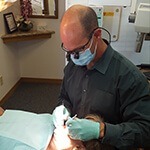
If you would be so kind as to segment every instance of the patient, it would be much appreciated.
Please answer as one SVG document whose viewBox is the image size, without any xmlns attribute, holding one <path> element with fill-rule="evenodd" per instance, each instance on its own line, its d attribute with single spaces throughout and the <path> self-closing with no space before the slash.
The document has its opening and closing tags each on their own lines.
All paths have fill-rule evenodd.
<svg viewBox="0 0 150 150">
<path fill-rule="evenodd" d="M 65 127 L 61 126 L 63 127 L 59 127 L 54 130 L 54 133 L 50 142 L 48 146 L 47 150 L 86 150 L 82 142 L 78 140 L 74 140 L 69 138 L 67 128 L 64 126 Z"/>
<path fill-rule="evenodd" d="M 82 141 L 74 140 L 69 138 L 67 129 L 64 125 L 64 127 L 56 128 L 55 130 L 52 138 L 47 149 L 48 150 L 112 150 L 116 148 L 111 147 L 113 146 L 105 145 L 101 144 L 99 140 L 92 140 L 84 142 Z M 100 122 L 101 120 L 99 116 L 95 115 L 88 115 L 84 118 L 89 119 L 93 121 Z"/>
<path fill-rule="evenodd" d="M 69 138 L 67 128 L 64 126 L 60 127 L 59 127 L 55 129 L 51 139 L 46 150 L 112 150 L 113 148 L 113 147 L 105 145 L 102 145 L 99 140 L 92 140 L 85 142 L 77 140 L 74 140 Z M 100 117 L 93 115 L 89 115 L 85 118 L 88 119 L 99 122 L 101 121 Z M 4 112 L 4 111 L 0 106 L 0 117 Z"/>
</svg>

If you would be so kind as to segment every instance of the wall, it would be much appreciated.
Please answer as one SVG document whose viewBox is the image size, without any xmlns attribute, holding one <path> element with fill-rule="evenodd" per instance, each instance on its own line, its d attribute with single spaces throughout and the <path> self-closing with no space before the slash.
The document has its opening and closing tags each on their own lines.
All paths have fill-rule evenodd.
<svg viewBox="0 0 150 150">
<path fill-rule="evenodd" d="M 14 44 L 3 44 L 3 42 L 1 38 L 0 39 L 0 77 L 2 74 L 3 78 L 3 84 L 4 85 L 0 86 L 0 101 L 4 96 L 16 83 L 19 80 L 20 76 L 19 64 L 18 55 L 17 45 L 13 43 Z M 0 12 L 0 36 L 4 35 L 5 33 L 5 28 L 3 16 L 4 13 L 13 12 L 14 14 L 19 12 L 18 11 L 17 9 L 16 11 L 16 7 L 18 7 L 18 3 L 15 3 L 15 4 L 6 10 L 2 12 Z"/>
<path fill-rule="evenodd" d="M 20 78 L 21 77 L 39 78 L 58 79 L 62 79 L 63 75 L 63 70 L 65 62 L 65 54 L 61 49 L 60 47 L 61 43 L 59 36 L 59 28 L 60 20 L 63 14 L 65 6 L 65 4 L 64 0 L 60 0 L 62 1 L 59 1 L 59 18 L 57 19 L 32 19 L 33 23 L 36 24 L 43 22 L 47 24 L 47 29 L 50 30 L 54 30 L 56 34 L 53 34 L 51 38 L 47 39 L 39 40 L 35 40 L 23 42 L 18 42 L 7 44 L 3 44 L 3 42 L 0 38 L 0 77 L 2 74 L 3 78 L 3 82 L 4 82 L 3 86 L 0 86 L 0 101 L 7 93 L 17 82 Z M 18 2 L 3 12 L 0 13 L 0 18 L 1 22 L 0 27 L 0 33 L 1 37 L 5 32 L 5 28 L 3 18 L 3 14 L 9 12 L 13 12 L 15 16 L 19 14 L 20 12 L 19 6 L 19 2 Z"/>
<path fill-rule="evenodd" d="M 63 75 L 63 70 L 65 62 L 65 54 L 60 47 L 61 43 L 59 35 L 59 28 L 60 20 L 62 16 L 64 11 L 64 7 L 65 3 L 64 0 L 62 0 L 58 2 L 59 4 L 59 18 L 57 19 L 32 19 L 35 25 L 42 23 L 46 24 L 47 25 L 47 29 L 56 31 L 54 32 L 56 33 L 52 35 L 52 38 L 48 39 L 41 40 L 37 40 L 26 42 L 22 42 L 18 43 L 19 55 L 20 69 L 21 73 L 21 77 L 28 77 L 39 78 L 58 79 L 62 79 Z"/>
</svg>

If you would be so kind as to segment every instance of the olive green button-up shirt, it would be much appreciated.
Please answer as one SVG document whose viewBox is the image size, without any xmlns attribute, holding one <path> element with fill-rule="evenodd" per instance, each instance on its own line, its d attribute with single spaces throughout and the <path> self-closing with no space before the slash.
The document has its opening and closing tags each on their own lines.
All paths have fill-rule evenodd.
<svg viewBox="0 0 150 150">
<path fill-rule="evenodd" d="M 108 46 L 105 52 L 101 58 L 97 62 L 92 69 L 88 70 L 85 66 L 77 66 L 71 61 L 66 65 L 64 72 L 64 77 L 59 98 L 59 103 L 64 103 L 66 107 L 70 110 L 72 116 L 77 114 L 79 118 L 82 118 L 89 114 L 94 114 L 98 115 L 102 117 L 104 121 L 106 126 L 106 130 L 104 138 L 102 139 L 102 143 L 110 144 L 118 148 L 137 147 L 150 147 L 150 87 L 148 82 L 144 75 L 138 70 L 139 69 L 123 56 L 109 46 Z"/>
</svg>

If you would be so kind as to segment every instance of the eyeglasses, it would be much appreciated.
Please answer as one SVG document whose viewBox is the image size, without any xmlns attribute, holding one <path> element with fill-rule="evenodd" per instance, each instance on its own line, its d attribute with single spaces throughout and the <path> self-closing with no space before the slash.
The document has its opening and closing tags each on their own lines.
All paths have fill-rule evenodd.
<svg viewBox="0 0 150 150">
<path fill-rule="evenodd" d="M 62 42 L 61 47 L 65 52 L 67 52 L 68 55 L 73 54 L 76 59 L 80 58 L 79 57 L 79 53 L 85 50 L 85 48 L 89 43 L 93 35 L 95 30 L 99 28 L 95 28 L 90 34 L 88 38 L 88 41 L 82 46 L 75 49 L 71 51 L 65 48 Z"/>
</svg>

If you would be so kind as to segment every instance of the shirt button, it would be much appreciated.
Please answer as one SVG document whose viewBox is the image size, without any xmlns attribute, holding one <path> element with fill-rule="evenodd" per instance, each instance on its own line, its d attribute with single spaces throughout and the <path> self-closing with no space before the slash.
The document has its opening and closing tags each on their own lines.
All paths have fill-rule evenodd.
<svg viewBox="0 0 150 150">
<path fill-rule="evenodd" d="M 85 88 L 83 91 L 84 92 L 86 92 Z"/>
</svg>

